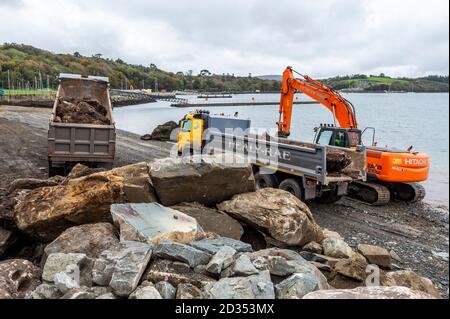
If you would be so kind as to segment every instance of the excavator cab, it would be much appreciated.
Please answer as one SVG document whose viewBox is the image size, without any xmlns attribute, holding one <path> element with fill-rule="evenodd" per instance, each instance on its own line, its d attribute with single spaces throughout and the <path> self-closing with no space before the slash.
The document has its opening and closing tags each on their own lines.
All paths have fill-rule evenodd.
<svg viewBox="0 0 450 319">
<path fill-rule="evenodd" d="M 347 148 L 355 148 L 359 145 L 361 145 L 361 130 L 357 129 L 351 129 L 336 127 L 333 125 L 325 124 L 321 124 L 321 126 L 315 128 L 316 135 L 315 138 L 315 143 L 321 145 L 326 145 Z"/>
</svg>

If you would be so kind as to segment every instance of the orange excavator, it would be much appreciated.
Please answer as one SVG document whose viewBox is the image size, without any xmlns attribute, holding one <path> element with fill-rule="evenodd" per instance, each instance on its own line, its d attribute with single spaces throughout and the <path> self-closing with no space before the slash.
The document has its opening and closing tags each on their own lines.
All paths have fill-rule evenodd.
<svg viewBox="0 0 450 319">
<path fill-rule="evenodd" d="M 375 129 L 371 127 L 362 130 L 358 128 L 355 109 L 353 105 L 336 91 L 318 81 L 294 71 L 291 67 L 287 67 L 283 74 L 278 126 L 278 137 L 287 138 L 290 134 L 294 95 L 297 91 L 305 94 L 324 106 L 333 113 L 334 124 L 321 124 L 316 130 L 315 144 L 328 145 L 347 148 L 354 148 L 363 144 L 362 139 L 363 134 L 372 132 L 372 145 L 366 147 L 366 159 L 368 182 L 353 182 L 349 188 L 349 196 L 374 205 L 386 205 L 392 197 L 408 202 L 414 202 L 422 200 L 425 196 L 425 189 L 418 183 L 427 180 L 429 172 L 429 155 L 424 153 L 413 152 L 411 147 L 405 150 L 401 150 L 396 148 L 378 147 L 375 141 Z M 300 76 L 302 78 L 295 78 L 294 73 Z"/>
</svg>

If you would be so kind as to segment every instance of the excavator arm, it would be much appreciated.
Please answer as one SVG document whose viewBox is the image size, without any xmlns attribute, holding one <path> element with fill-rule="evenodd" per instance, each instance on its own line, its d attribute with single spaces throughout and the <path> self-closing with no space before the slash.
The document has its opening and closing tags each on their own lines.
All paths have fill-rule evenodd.
<svg viewBox="0 0 450 319">
<path fill-rule="evenodd" d="M 333 114 L 334 119 L 338 122 L 341 127 L 346 128 L 357 128 L 358 126 L 353 105 L 338 93 L 327 86 L 307 76 L 302 76 L 304 79 L 299 79 L 295 78 L 291 67 L 287 67 L 283 74 L 282 86 L 281 88 L 280 115 L 278 124 L 278 135 L 281 137 L 288 137 L 290 134 L 290 130 L 292 118 L 293 104 L 294 95 L 296 90 L 301 92 L 307 95 L 330 110 Z"/>
</svg>

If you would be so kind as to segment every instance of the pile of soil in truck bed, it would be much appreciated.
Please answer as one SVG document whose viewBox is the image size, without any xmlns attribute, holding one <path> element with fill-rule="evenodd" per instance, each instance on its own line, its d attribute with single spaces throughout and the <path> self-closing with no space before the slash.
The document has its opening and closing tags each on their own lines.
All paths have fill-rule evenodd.
<svg viewBox="0 0 450 319">
<path fill-rule="evenodd" d="M 327 153 L 327 170 L 329 173 L 333 173 L 342 171 L 352 163 L 352 159 L 350 155 L 342 151 L 337 150 L 332 148 L 328 148 Z"/>
<path fill-rule="evenodd" d="M 67 123 L 86 124 L 107 125 L 111 125 L 110 121 L 107 116 L 107 108 L 101 104 L 101 102 L 95 99 L 63 99 L 59 98 L 56 110 L 56 115 L 54 121 L 58 123 Z"/>
</svg>

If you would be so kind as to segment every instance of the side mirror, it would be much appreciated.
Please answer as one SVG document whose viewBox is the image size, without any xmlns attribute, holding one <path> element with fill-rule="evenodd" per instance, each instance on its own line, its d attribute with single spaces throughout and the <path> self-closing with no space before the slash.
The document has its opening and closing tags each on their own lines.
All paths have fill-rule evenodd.
<svg viewBox="0 0 450 319">
<path fill-rule="evenodd" d="M 316 133 L 319 131 L 319 127 L 315 127 L 314 130 L 315 134 Z"/>
</svg>

